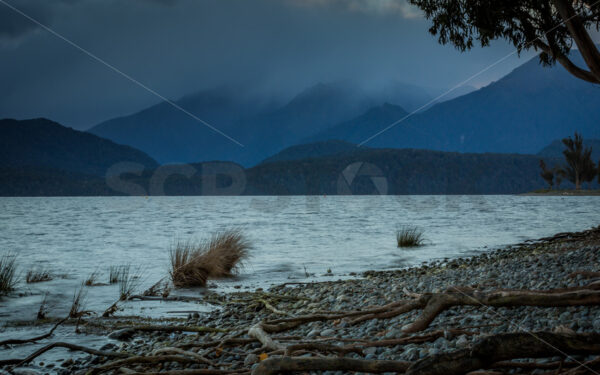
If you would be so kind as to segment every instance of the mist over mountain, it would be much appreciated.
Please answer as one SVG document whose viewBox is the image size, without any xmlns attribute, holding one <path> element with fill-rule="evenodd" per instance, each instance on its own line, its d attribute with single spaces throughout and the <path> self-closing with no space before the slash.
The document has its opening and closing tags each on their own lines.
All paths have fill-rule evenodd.
<svg viewBox="0 0 600 375">
<path fill-rule="evenodd" d="M 387 103 L 384 103 L 383 105 L 371 108 L 363 114 L 351 120 L 343 122 L 339 124 L 314 135 L 305 140 L 309 142 L 332 139 L 343 140 L 356 143 L 360 142 L 375 134 L 388 125 L 403 118 L 409 114 L 405 109 L 399 106 Z"/>
<path fill-rule="evenodd" d="M 181 99 L 176 103 L 235 140 L 230 140 L 167 103 L 161 103 L 131 115 L 106 121 L 90 129 L 91 133 L 110 139 L 118 143 L 130 145 L 146 152 L 162 163 L 189 162 L 208 160 L 229 160 L 248 165 L 254 164 L 284 148 L 295 144 L 334 125 L 360 115 L 370 108 L 387 102 L 414 107 L 432 99 L 423 89 L 393 81 L 376 88 L 363 88 L 354 82 L 343 81 L 331 83 L 322 83 L 312 86 L 298 94 L 286 103 L 279 105 L 274 99 L 257 98 L 235 89 L 207 90 Z"/>
<path fill-rule="evenodd" d="M 600 105 L 600 88 L 596 85 L 575 79 L 560 66 L 544 67 L 539 64 L 537 59 L 532 59 L 501 79 L 481 89 L 460 97 L 435 105 L 424 112 L 416 114 L 369 141 L 366 145 L 374 147 L 413 148 L 468 152 L 535 153 L 553 141 L 571 135 L 578 130 L 586 138 L 600 138 Z M 359 122 L 363 125 L 356 127 L 356 120 L 341 124 L 311 139 L 316 140 L 337 139 L 355 143 L 363 142 L 403 117 L 399 116 L 393 121 L 381 122 L 379 117 L 363 116 Z M 577 64 L 584 64 L 578 54 L 572 57 Z"/>
</svg>

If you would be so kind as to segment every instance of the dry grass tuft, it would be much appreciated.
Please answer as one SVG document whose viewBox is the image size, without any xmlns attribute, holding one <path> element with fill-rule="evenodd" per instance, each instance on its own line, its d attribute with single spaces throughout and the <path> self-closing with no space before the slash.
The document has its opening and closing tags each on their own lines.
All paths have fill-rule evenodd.
<svg viewBox="0 0 600 375">
<path fill-rule="evenodd" d="M 87 296 L 87 290 L 84 283 L 76 290 L 74 294 L 72 303 L 69 314 L 69 318 L 79 318 L 86 314 L 85 307 Z"/>
<path fill-rule="evenodd" d="M 47 302 L 48 293 L 47 291 L 44 295 L 43 299 L 38 310 L 37 316 L 37 320 L 42 320 L 47 318 L 48 313 L 48 309 Z"/>
<path fill-rule="evenodd" d="M 6 253 L 0 257 L 0 295 L 5 295 L 9 293 L 14 290 L 18 280 L 17 279 L 16 270 L 17 266 L 16 261 L 16 256 L 11 253 Z"/>
<path fill-rule="evenodd" d="M 170 250 L 171 265 L 170 276 L 175 287 L 204 287 L 209 278 L 221 278 L 230 277 L 237 273 L 245 260 L 251 247 L 250 244 L 239 230 L 231 230 L 213 235 L 211 239 L 197 244 L 188 241 L 183 243 L 179 242 Z"/>
<path fill-rule="evenodd" d="M 424 245 L 424 241 L 425 241 L 423 233 L 419 228 L 415 227 L 406 226 L 399 229 L 396 234 L 397 242 L 397 247 L 418 247 Z"/>
<path fill-rule="evenodd" d="M 121 271 L 124 266 L 110 266 L 109 269 L 109 284 L 115 284 L 119 282 L 119 278 L 121 273 Z"/>
<path fill-rule="evenodd" d="M 49 281 L 53 280 L 53 276 L 52 275 L 48 270 L 42 269 L 31 269 L 27 272 L 26 277 L 26 283 L 36 283 Z"/>
<path fill-rule="evenodd" d="M 141 282 L 141 278 L 142 272 L 140 268 L 138 268 L 132 272 L 130 264 L 125 266 L 121 266 L 118 278 L 119 288 L 119 298 L 122 302 L 128 299 L 132 296 L 134 291 L 138 288 Z"/>
<path fill-rule="evenodd" d="M 99 272 L 100 271 L 96 270 L 92 272 L 85 281 L 84 284 L 86 286 L 94 286 L 99 285 L 97 282 L 99 274 Z"/>
</svg>

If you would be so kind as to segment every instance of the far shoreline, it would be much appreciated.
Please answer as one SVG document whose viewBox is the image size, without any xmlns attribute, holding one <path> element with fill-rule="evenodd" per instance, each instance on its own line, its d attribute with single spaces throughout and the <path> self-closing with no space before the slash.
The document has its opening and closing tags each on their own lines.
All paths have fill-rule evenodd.
<svg viewBox="0 0 600 375">
<path fill-rule="evenodd" d="M 526 193 L 518 194 L 520 196 L 600 196 L 600 190 L 551 190 L 545 189 Z"/>
</svg>

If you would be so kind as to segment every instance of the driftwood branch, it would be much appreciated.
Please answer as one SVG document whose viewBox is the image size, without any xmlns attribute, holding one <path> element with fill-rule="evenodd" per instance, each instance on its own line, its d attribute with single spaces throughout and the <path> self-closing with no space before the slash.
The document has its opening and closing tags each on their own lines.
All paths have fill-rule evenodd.
<svg viewBox="0 0 600 375">
<path fill-rule="evenodd" d="M 416 362 L 406 371 L 406 375 L 456 375 L 478 370 L 490 368 L 496 362 L 520 358 L 541 358 L 567 354 L 571 355 L 580 354 L 587 355 L 600 353 L 600 334 L 592 333 L 568 335 L 542 332 L 534 333 L 512 333 L 502 334 L 486 337 L 475 343 L 473 347 L 446 353 L 429 356 Z"/>
<path fill-rule="evenodd" d="M 248 331 L 248 336 L 254 338 L 260 342 L 264 348 L 272 351 L 283 350 L 285 349 L 285 346 L 273 340 L 268 334 L 262 327 L 263 326 L 259 323 L 251 327 Z"/>
<path fill-rule="evenodd" d="M 19 366 L 26 364 L 30 362 L 34 359 L 48 351 L 57 348 L 66 348 L 70 350 L 84 352 L 90 354 L 112 358 L 125 358 L 130 356 L 126 353 L 112 352 L 102 351 L 78 345 L 64 342 L 56 342 L 45 346 L 39 349 L 25 358 L 23 359 L 12 359 L 0 360 L 0 366 L 10 365 Z"/>
<path fill-rule="evenodd" d="M 322 358 L 300 357 L 273 357 L 263 361 L 252 371 L 252 375 L 272 375 L 280 373 L 306 371 L 351 371 L 373 373 L 396 372 L 404 372 L 409 368 L 410 362 L 394 361 L 366 360 L 347 358 Z"/>
<path fill-rule="evenodd" d="M 546 307 L 600 305 L 600 291 L 579 288 L 574 290 L 562 291 L 536 291 L 520 290 L 484 292 L 475 291 L 470 293 L 449 291 L 441 293 L 424 294 L 418 301 L 418 306 L 423 308 L 421 315 L 412 323 L 402 328 L 407 333 L 417 332 L 426 329 L 437 316 L 446 309 L 458 306 L 478 306 L 501 307 L 531 306 Z"/>
<path fill-rule="evenodd" d="M 27 339 L 10 339 L 2 341 L 0 341 L 0 346 L 9 345 L 19 345 L 28 343 L 32 343 L 50 337 L 57 328 L 63 323 L 68 320 L 68 316 L 58 322 L 52 327 L 50 331 L 45 334 Z"/>
<path fill-rule="evenodd" d="M 205 369 L 191 369 L 187 370 L 178 370 L 155 372 L 136 372 L 134 371 L 126 373 L 129 375 L 226 375 L 237 374 L 239 375 L 250 374 L 250 370 L 246 369 L 240 370 L 227 370 Z"/>
<path fill-rule="evenodd" d="M 155 350 L 152 353 L 153 356 L 166 353 L 172 353 L 190 357 L 195 359 L 199 362 L 206 364 L 210 366 L 215 366 L 214 363 L 201 355 L 195 352 L 187 351 L 177 348 L 171 347 L 163 348 Z"/>
<path fill-rule="evenodd" d="M 134 356 L 111 362 L 105 364 L 101 366 L 96 367 L 88 371 L 87 375 L 92 375 L 122 367 L 127 365 L 136 364 L 155 364 L 167 362 L 190 363 L 195 363 L 199 362 L 196 359 L 184 356 L 178 355 L 159 355 L 155 356 Z"/>
</svg>

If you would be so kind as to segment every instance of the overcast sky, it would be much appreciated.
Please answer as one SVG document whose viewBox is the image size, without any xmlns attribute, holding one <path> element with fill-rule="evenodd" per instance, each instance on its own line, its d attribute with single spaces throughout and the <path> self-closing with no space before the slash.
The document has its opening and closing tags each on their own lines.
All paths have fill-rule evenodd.
<svg viewBox="0 0 600 375">
<path fill-rule="evenodd" d="M 368 83 L 397 80 L 430 88 L 447 88 L 455 85 L 513 51 L 507 43 L 499 42 L 486 49 L 478 48 L 463 54 L 448 46 L 442 46 L 427 32 L 428 23 L 419 12 L 401 0 L 0 0 L 0 118 L 46 117 L 82 130 L 110 118 L 134 112 L 159 101 L 159 99 L 3 4 L 9 3 L 79 46 L 168 98 L 176 99 L 201 89 L 227 84 L 241 84 L 261 92 L 289 94 L 316 83 L 350 79 Z M 528 53 L 519 59 L 512 56 L 469 83 L 480 87 L 504 75 L 533 55 Z"/>
</svg>

